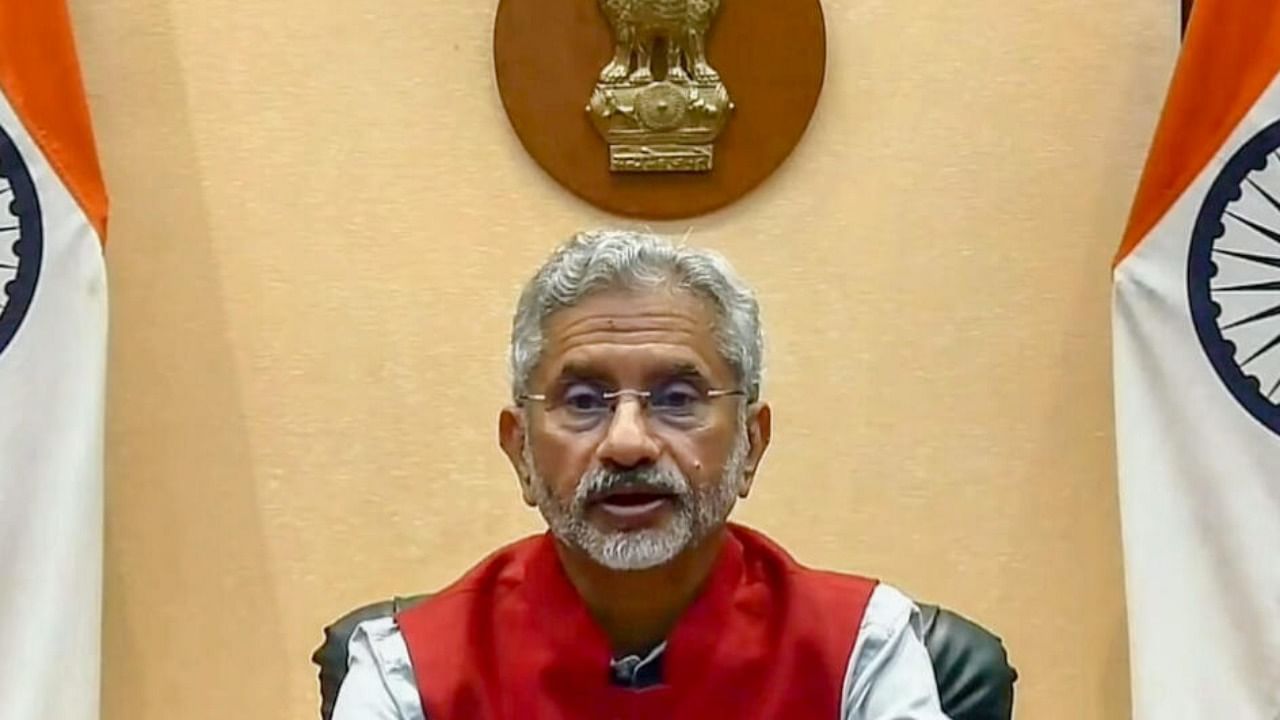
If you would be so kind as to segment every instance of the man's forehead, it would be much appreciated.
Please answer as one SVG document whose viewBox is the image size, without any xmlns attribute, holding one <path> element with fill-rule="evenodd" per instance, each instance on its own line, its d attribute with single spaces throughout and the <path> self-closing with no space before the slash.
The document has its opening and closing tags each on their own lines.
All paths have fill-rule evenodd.
<svg viewBox="0 0 1280 720">
<path fill-rule="evenodd" d="M 690 293 L 677 290 L 656 289 L 645 291 L 612 291 L 591 296 L 574 306 L 557 311 L 549 317 L 545 329 L 545 369 L 557 373 L 566 366 L 580 367 L 620 361 L 646 362 L 676 369 L 693 369 L 704 375 L 716 374 L 724 367 L 717 350 L 714 311 L 705 300 Z"/>
<path fill-rule="evenodd" d="M 587 296 L 576 304 L 553 312 L 547 319 L 545 328 L 548 340 L 563 340 L 584 332 L 614 331 L 620 333 L 666 331 L 684 333 L 694 338 L 714 339 L 715 313 L 708 301 L 688 291 L 660 287 L 652 289 L 604 291 Z"/>
</svg>

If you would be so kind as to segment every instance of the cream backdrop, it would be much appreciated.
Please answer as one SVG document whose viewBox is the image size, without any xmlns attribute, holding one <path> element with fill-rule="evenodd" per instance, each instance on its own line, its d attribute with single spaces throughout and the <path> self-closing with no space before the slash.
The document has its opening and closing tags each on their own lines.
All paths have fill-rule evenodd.
<svg viewBox="0 0 1280 720">
<path fill-rule="evenodd" d="M 503 115 L 490 71 L 493 0 L 276 0 L 71 0 L 113 211 L 108 251 L 113 309 L 109 426 L 104 695 L 107 720 L 312 718 L 317 696 L 309 655 L 325 622 L 361 602 L 440 586 L 498 544 L 539 528 L 539 519 L 522 505 L 494 439 L 496 413 L 505 396 L 504 346 L 516 290 L 550 248 L 575 229 L 620 223 L 563 192 L 524 155 Z M 711 216 L 656 227 L 726 251 L 761 293 L 769 340 L 766 394 L 775 403 L 775 440 L 755 493 L 738 516 L 772 533 L 808 563 L 884 576 L 915 595 L 958 608 L 1003 634 L 1019 669 L 1020 717 L 1059 720 L 1127 717 L 1128 690 L 1108 371 L 1108 270 L 1177 48 L 1175 0 L 828 0 L 829 82 L 809 133 L 779 174 L 735 206 Z"/>
</svg>

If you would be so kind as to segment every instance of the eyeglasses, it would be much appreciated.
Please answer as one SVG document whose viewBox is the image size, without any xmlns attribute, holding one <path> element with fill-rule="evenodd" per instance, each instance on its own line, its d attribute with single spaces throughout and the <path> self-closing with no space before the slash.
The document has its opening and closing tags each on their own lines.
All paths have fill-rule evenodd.
<svg viewBox="0 0 1280 720">
<path fill-rule="evenodd" d="M 610 390 L 598 383 L 583 381 L 570 382 L 547 394 L 524 394 L 516 399 L 521 402 L 531 401 L 542 403 L 549 420 L 563 428 L 578 432 L 587 432 L 599 428 L 612 418 L 622 397 L 634 397 L 640 404 L 646 418 L 666 427 L 681 431 L 688 431 L 706 426 L 711 418 L 712 401 L 719 398 L 746 395 L 745 391 L 737 389 L 705 389 L 688 380 L 676 379 L 659 383 L 646 390 L 626 389 Z"/>
</svg>

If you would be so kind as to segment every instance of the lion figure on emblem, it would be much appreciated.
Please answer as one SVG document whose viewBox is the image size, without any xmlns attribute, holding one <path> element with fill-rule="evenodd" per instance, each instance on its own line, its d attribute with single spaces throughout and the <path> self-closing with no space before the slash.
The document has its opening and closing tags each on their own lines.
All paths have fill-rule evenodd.
<svg viewBox="0 0 1280 720">
<path fill-rule="evenodd" d="M 699 83 L 717 83 L 720 77 L 707 61 L 705 49 L 705 37 L 720 6 L 720 0 L 600 0 L 601 6 L 614 32 L 616 45 L 614 57 L 601 73 L 600 80 L 608 84 L 632 83 L 647 84 L 654 80 L 652 61 L 661 41 L 665 45 L 667 57 L 667 81 L 686 84 L 691 79 Z"/>
</svg>

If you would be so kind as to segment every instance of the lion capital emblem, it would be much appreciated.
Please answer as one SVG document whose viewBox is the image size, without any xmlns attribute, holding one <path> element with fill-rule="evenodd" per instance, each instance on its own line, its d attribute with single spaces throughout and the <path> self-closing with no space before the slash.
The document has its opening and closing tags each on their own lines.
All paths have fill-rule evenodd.
<svg viewBox="0 0 1280 720">
<path fill-rule="evenodd" d="M 610 149 L 610 168 L 619 172 L 706 172 L 712 169 L 715 140 L 723 128 L 733 107 L 723 82 L 706 57 L 706 36 L 720 8 L 720 0 L 599 0 L 616 40 L 613 57 L 602 70 L 587 110 Z"/>
</svg>

